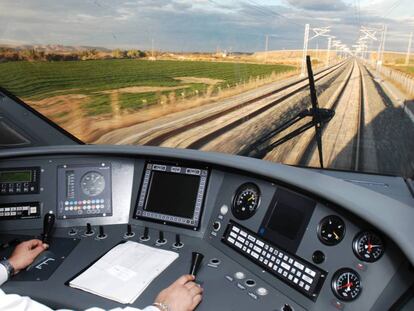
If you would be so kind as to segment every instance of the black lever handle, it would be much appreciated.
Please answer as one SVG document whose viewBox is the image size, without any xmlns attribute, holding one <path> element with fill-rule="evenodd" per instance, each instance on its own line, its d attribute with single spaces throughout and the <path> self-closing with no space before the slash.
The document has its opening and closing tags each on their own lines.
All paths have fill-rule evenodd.
<svg viewBox="0 0 414 311">
<path fill-rule="evenodd" d="M 174 242 L 173 247 L 178 248 L 184 247 L 182 246 L 184 245 L 181 241 L 180 234 L 176 234 L 175 239 L 175 244 Z"/>
<path fill-rule="evenodd" d="M 131 237 L 135 235 L 136 234 L 132 231 L 132 227 L 131 224 L 127 224 L 127 231 L 125 235 L 128 237 Z"/>
<path fill-rule="evenodd" d="M 49 244 L 51 239 L 52 233 L 54 226 L 55 220 L 55 216 L 54 214 L 49 212 L 50 213 L 45 214 L 43 222 L 43 226 L 42 241 L 44 243 Z"/>
<path fill-rule="evenodd" d="M 143 235 L 140 236 L 140 240 L 143 241 L 148 241 L 150 238 L 149 233 L 149 229 L 150 228 L 146 227 L 144 229 Z"/>
<path fill-rule="evenodd" d="M 204 255 L 200 253 L 196 252 L 192 252 L 192 258 L 190 270 L 189 274 L 193 275 L 196 277 L 202 261 L 204 257 Z"/>
<path fill-rule="evenodd" d="M 107 237 L 107 236 L 104 231 L 104 226 L 100 225 L 99 228 L 99 235 L 97 236 L 99 239 L 103 239 Z"/>
<path fill-rule="evenodd" d="M 164 237 L 164 232 L 160 230 L 159 233 L 159 237 L 157 241 L 157 243 L 158 243 L 162 244 L 166 242 L 165 238 Z"/>
<path fill-rule="evenodd" d="M 94 230 L 93 232 L 92 227 L 90 223 L 87 223 L 86 225 L 86 229 L 85 234 L 88 235 L 92 235 L 94 234 Z"/>
</svg>

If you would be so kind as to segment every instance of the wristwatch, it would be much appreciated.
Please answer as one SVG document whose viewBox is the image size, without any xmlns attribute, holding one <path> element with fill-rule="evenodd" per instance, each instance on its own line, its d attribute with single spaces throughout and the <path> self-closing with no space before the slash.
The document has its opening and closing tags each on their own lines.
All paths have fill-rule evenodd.
<svg viewBox="0 0 414 311">
<path fill-rule="evenodd" d="M 159 308 L 160 310 L 161 311 L 170 311 L 170 310 L 167 304 L 163 303 L 155 302 L 154 304 L 153 302 L 153 306 L 155 306 Z"/>
<path fill-rule="evenodd" d="M 14 268 L 7 259 L 4 259 L 0 261 L 0 264 L 4 266 L 6 268 L 8 275 L 8 279 L 10 279 L 10 278 L 14 273 L 15 272 Z"/>
</svg>

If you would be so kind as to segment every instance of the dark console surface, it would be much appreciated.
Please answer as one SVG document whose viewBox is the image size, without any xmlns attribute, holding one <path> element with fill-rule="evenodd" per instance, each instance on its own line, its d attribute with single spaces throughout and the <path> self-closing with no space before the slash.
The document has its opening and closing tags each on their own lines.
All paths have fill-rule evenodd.
<svg viewBox="0 0 414 311">
<path fill-rule="evenodd" d="M 37 190 L 22 194 L 10 193 L 0 195 L 0 239 L 3 256 L 10 252 L 17 238 L 40 236 L 51 235 L 51 250 L 58 265 L 52 265 L 51 256 L 38 259 L 35 265 L 1 287 L 7 292 L 28 295 L 53 307 L 82 309 L 93 306 L 109 309 L 121 304 L 69 287 L 65 283 L 121 241 L 130 240 L 179 253 L 179 258 L 158 277 L 132 305 L 142 307 L 151 303 L 158 292 L 181 275 L 193 271 L 204 288 L 204 298 L 197 310 L 388 310 L 413 283 L 414 277 L 410 268 L 413 250 L 404 247 L 406 240 L 399 235 L 407 233 L 404 221 L 399 228 L 388 228 L 387 219 L 392 214 L 396 220 L 413 214 L 412 207 L 356 185 L 309 171 L 266 163 L 263 170 L 256 160 L 157 148 L 115 148 L 109 149 L 84 146 L 52 150 L 48 148 L 0 155 L 0 172 L 20 172 L 3 176 L 8 183 L 24 183 L 36 171 Z M 49 230 L 44 229 L 43 218 L 47 213 L 57 215 Z M 386 203 L 391 206 L 387 214 L 380 215 Z M 46 277 L 32 277 L 38 269 Z M 40 281 L 43 286 L 32 286 Z M 400 215 L 400 209 L 408 214 Z"/>
</svg>

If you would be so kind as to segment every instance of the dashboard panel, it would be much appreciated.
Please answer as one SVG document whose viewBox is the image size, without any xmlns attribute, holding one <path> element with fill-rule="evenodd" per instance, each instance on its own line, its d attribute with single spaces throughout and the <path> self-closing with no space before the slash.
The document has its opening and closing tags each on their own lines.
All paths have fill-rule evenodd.
<svg viewBox="0 0 414 311">
<path fill-rule="evenodd" d="M 305 189 L 283 179 L 284 172 L 300 176 L 302 170 L 273 164 L 265 164 L 275 171 L 273 178 L 252 169 L 243 169 L 217 160 L 218 155 L 185 150 L 180 151 L 156 148 L 125 152 L 115 147 L 110 151 L 90 146 L 51 151 L 47 148 L 28 154 L 20 150 L 13 156 L 4 156 L 0 163 L 0 170 L 28 171 L 28 163 L 37 173 L 37 191 L 23 194 L 7 194 L 0 197 L 0 238 L 16 235 L 38 235 L 42 227 L 43 217 L 48 211 L 57 215 L 55 238 L 76 239 L 80 241 L 47 279 L 42 281 L 44 286 L 34 289 L 32 297 L 61 307 L 84 308 L 96 305 L 105 308 L 120 306 L 114 302 L 64 286 L 67 280 L 122 240 L 132 240 L 179 253 L 179 257 L 143 294 L 133 305 L 140 307 L 150 304 L 157 293 L 182 273 L 187 273 L 192 251 L 199 251 L 206 256 L 199 274 L 205 293 L 203 301 L 197 310 L 301 310 L 386 310 L 410 287 L 414 279 L 410 266 L 409 253 L 401 251 L 395 242 L 375 222 L 375 218 L 363 218 L 334 200 L 317 193 L 317 184 Z M 25 294 L 33 281 L 10 281 L 4 285 L 4 291 Z M 337 181 L 314 172 L 307 172 L 314 182 L 322 184 Z M 236 164 L 258 164 L 255 160 L 230 157 Z M 19 182 L 23 175 L 6 180 Z M 54 289 L 53 298 L 44 288 Z M 348 185 L 356 192 L 361 191 L 358 186 Z M 1 212 L 14 214 L 1 217 Z"/>
</svg>

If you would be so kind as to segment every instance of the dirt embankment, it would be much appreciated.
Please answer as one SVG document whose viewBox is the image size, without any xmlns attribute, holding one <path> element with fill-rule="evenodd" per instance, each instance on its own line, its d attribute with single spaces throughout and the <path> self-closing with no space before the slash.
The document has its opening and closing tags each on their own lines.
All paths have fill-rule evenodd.
<svg viewBox="0 0 414 311">
<path fill-rule="evenodd" d="M 253 79 L 249 82 L 240 84 L 233 88 L 221 89 L 217 92 L 213 94 L 212 89 L 214 85 L 224 81 L 221 80 L 205 78 L 191 77 L 176 77 L 175 79 L 181 81 L 182 85 L 170 87 L 135 86 L 97 92 L 101 94 L 110 94 L 110 99 L 111 113 L 97 116 L 87 116 L 85 108 L 90 100 L 89 96 L 82 94 L 59 95 L 36 101 L 30 100 L 24 101 L 44 115 L 83 141 L 89 143 L 106 143 L 98 139 L 103 135 L 116 129 L 127 127 L 136 124 L 152 120 L 177 112 L 204 105 L 230 97 L 269 83 L 289 77 L 298 73 L 291 71 L 259 79 Z M 123 111 L 120 107 L 120 102 L 119 95 L 123 93 L 141 93 L 171 91 L 171 94 L 178 89 L 187 88 L 193 84 L 203 84 L 210 85 L 206 93 L 188 98 L 176 98 L 172 96 L 166 100 L 161 100 L 160 103 L 143 107 L 135 112 L 131 111 Z"/>
</svg>

